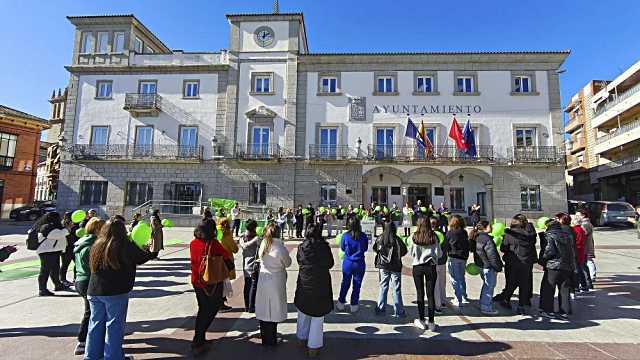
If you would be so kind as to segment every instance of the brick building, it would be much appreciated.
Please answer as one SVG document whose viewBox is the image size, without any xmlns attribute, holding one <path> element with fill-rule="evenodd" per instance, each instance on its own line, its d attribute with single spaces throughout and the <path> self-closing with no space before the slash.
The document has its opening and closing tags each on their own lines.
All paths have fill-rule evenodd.
<svg viewBox="0 0 640 360">
<path fill-rule="evenodd" d="M 47 121 L 41 118 L 4 106 L 0 104 L 0 218 L 8 218 L 11 209 L 33 203 L 36 183 L 36 174 L 40 151 L 40 141 L 41 131 L 49 128 Z"/>
</svg>

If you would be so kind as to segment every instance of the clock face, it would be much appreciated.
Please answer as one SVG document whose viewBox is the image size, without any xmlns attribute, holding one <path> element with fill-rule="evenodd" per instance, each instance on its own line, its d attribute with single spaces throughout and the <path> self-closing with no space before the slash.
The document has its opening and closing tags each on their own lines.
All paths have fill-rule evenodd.
<svg viewBox="0 0 640 360">
<path fill-rule="evenodd" d="M 256 42 L 259 46 L 264 47 L 270 46 L 273 43 L 274 39 L 274 34 L 272 29 L 268 27 L 264 26 L 262 26 L 257 29 L 254 34 Z"/>
</svg>

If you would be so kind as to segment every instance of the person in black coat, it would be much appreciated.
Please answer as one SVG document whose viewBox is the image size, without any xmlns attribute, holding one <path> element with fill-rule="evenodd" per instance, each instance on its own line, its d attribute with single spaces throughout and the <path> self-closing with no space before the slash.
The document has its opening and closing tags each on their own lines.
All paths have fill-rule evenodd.
<svg viewBox="0 0 640 360">
<path fill-rule="evenodd" d="M 383 314 L 386 312 L 387 296 L 391 279 L 393 283 L 394 317 L 406 317 L 406 312 L 403 305 L 401 291 L 401 285 L 402 257 L 406 255 L 408 251 L 406 244 L 396 235 L 397 229 L 393 222 L 386 222 L 384 227 L 383 234 L 376 239 L 373 249 L 376 253 L 375 260 L 375 266 L 379 271 L 380 292 L 377 306 L 375 310 L 376 314 Z"/>
<path fill-rule="evenodd" d="M 497 277 L 497 273 L 502 271 L 503 265 L 498 253 L 494 240 L 489 234 L 491 231 L 491 226 L 487 221 L 481 220 L 475 226 L 470 237 L 475 246 L 474 259 L 475 264 L 481 268 L 481 276 L 483 283 L 479 300 L 481 312 L 486 315 L 497 315 L 498 313 L 494 308 L 492 299 Z"/>
<path fill-rule="evenodd" d="M 306 235 L 306 230 L 310 225 L 314 224 L 315 215 L 315 210 L 310 202 L 305 209 L 308 210 L 308 214 L 304 216 L 304 221 L 305 237 Z"/>
<path fill-rule="evenodd" d="M 537 263 L 536 245 L 536 232 L 533 226 L 524 215 L 518 214 L 512 218 L 510 228 L 506 230 L 503 239 L 500 249 L 503 253 L 503 258 L 505 266 L 505 277 L 506 283 L 505 287 L 500 294 L 497 295 L 492 299 L 507 309 L 511 309 L 510 300 L 516 288 L 519 288 L 519 297 L 518 313 L 524 315 L 531 305 L 533 273 L 533 264 Z"/>
<path fill-rule="evenodd" d="M 321 227 L 313 224 L 307 227 L 304 241 L 298 246 L 297 261 L 299 268 L 294 302 L 298 310 L 297 325 L 297 338 L 307 343 L 307 350 L 310 355 L 317 355 L 323 344 L 323 329 L 324 316 L 332 311 L 334 306 L 330 270 L 334 265 L 334 261 L 329 244 L 321 236 Z"/>
<path fill-rule="evenodd" d="M 296 238 L 302 238 L 302 234 L 304 227 L 304 216 L 302 212 L 303 208 L 302 209 L 302 205 L 298 205 L 298 206 L 294 214 L 296 231 Z"/>
<path fill-rule="evenodd" d="M 466 289 L 465 268 L 469 255 L 469 240 L 467 231 L 465 229 L 465 224 L 463 218 L 459 215 L 452 215 L 449 220 L 449 229 L 445 237 L 445 250 L 449 256 L 448 270 L 451 277 L 451 283 L 455 294 L 455 298 L 453 302 L 454 306 L 461 307 L 464 303 L 468 303 L 468 299 Z"/>
<path fill-rule="evenodd" d="M 563 228 L 560 222 L 555 219 L 548 223 L 545 235 L 546 244 L 542 253 L 540 261 L 544 266 L 544 273 L 540 289 L 540 304 L 541 316 L 550 318 L 554 312 L 554 299 L 556 286 L 559 288 L 559 313 L 556 315 L 564 319 L 571 313 L 570 293 L 572 280 L 575 269 L 575 253 L 571 235 L 567 229 Z"/>
<path fill-rule="evenodd" d="M 63 219 L 63 226 L 69 231 L 66 237 L 67 243 L 65 251 L 61 255 L 60 275 L 59 276 L 61 281 L 64 285 L 68 287 L 74 283 L 67 281 L 66 277 L 70 263 L 74 258 L 74 246 L 78 239 L 75 232 L 79 229 L 79 225 L 72 222 L 71 217 L 72 212 L 65 212 Z"/>
</svg>

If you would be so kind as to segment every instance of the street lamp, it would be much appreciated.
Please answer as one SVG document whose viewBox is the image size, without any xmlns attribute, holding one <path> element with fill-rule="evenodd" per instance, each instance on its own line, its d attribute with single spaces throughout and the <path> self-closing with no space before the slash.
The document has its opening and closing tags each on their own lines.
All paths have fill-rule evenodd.
<svg viewBox="0 0 640 360">
<path fill-rule="evenodd" d="M 357 154 L 357 158 L 360 158 L 361 152 L 361 147 L 362 141 L 360 137 L 358 137 L 356 141 Z"/>
<path fill-rule="evenodd" d="M 464 178 L 463 174 L 460 174 L 458 178 L 461 184 L 463 182 Z"/>
<path fill-rule="evenodd" d="M 211 144 L 214 156 L 217 155 L 217 148 L 218 140 L 216 136 L 213 136 L 211 139 Z"/>
</svg>

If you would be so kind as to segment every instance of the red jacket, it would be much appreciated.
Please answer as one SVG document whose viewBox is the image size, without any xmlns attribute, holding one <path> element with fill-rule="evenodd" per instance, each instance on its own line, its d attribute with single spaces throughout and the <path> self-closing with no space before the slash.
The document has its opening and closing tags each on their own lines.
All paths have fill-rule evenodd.
<svg viewBox="0 0 640 360">
<path fill-rule="evenodd" d="M 200 239 L 194 238 L 190 244 L 191 272 L 191 281 L 193 286 L 197 288 L 205 288 L 204 284 L 200 283 L 200 265 L 206 249 L 207 243 Z M 212 255 L 217 255 L 222 256 L 226 260 L 232 260 L 231 256 L 222 246 L 218 241 L 212 239 L 211 243 L 212 247 L 211 251 Z"/>
<path fill-rule="evenodd" d="M 575 236 L 575 245 L 576 259 L 577 265 L 582 266 L 586 261 L 586 251 L 585 247 L 586 233 L 580 225 L 572 226 Z"/>
</svg>

